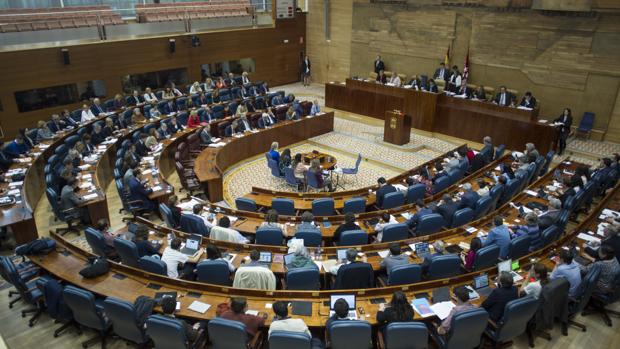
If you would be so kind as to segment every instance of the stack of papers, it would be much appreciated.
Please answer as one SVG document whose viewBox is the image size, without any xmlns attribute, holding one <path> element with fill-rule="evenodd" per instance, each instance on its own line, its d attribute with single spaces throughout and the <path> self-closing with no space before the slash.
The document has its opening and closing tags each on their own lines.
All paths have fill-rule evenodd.
<svg viewBox="0 0 620 349">
<path fill-rule="evenodd" d="M 433 304 L 430 308 L 440 319 L 441 320 L 445 320 L 443 319 L 447 318 L 451 311 L 455 306 L 454 302 L 449 301 L 445 301 L 447 302 L 441 302 Z"/>
<path fill-rule="evenodd" d="M 181 210 L 186 211 L 191 211 L 194 205 L 202 203 L 197 200 L 193 199 L 192 199 L 189 201 L 180 203 L 176 206 L 179 207 Z"/>
<path fill-rule="evenodd" d="M 209 144 L 209 147 L 217 148 L 222 147 L 226 145 L 226 143 L 222 142 L 219 142 L 215 143 Z"/>
<path fill-rule="evenodd" d="M 198 301 L 194 301 L 189 305 L 188 309 L 202 314 L 206 313 L 211 306 L 210 304 L 205 303 Z"/>
<path fill-rule="evenodd" d="M 577 237 L 579 239 L 583 240 L 587 242 L 595 242 L 600 244 L 601 240 L 600 238 L 595 237 L 595 236 L 584 233 L 579 233 Z"/>
<path fill-rule="evenodd" d="M 87 201 L 90 200 L 96 199 L 98 196 L 98 194 L 96 193 L 91 193 L 93 194 L 88 194 L 83 196 L 83 199 Z"/>
<path fill-rule="evenodd" d="M 378 253 L 381 258 L 385 258 L 390 254 L 389 250 L 384 250 L 382 251 L 378 251 Z"/>
</svg>

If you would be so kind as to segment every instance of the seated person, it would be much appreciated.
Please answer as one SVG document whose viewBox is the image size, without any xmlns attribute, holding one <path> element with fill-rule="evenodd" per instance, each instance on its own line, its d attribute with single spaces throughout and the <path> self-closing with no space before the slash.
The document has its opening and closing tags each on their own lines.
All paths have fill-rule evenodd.
<svg viewBox="0 0 620 349">
<path fill-rule="evenodd" d="M 273 142 L 271 145 L 270 150 L 268 153 L 271 158 L 272 159 L 278 163 L 279 163 L 280 159 L 280 152 L 279 154 L 278 149 L 279 145 L 278 142 Z"/>
<path fill-rule="evenodd" d="M 177 300 L 173 297 L 163 297 L 160 302 L 161 309 L 164 316 L 173 318 L 180 323 L 184 329 L 187 340 L 191 343 L 195 341 L 198 337 L 200 329 L 204 330 L 206 327 L 206 323 L 201 321 L 202 322 L 197 322 L 194 326 L 190 326 L 185 320 L 181 319 L 175 317 L 174 314 L 176 307 Z"/>
<path fill-rule="evenodd" d="M 387 308 L 385 303 L 380 304 L 379 310 L 376 315 L 376 320 L 381 331 L 384 331 L 387 325 L 394 322 L 408 322 L 413 321 L 414 313 L 413 309 L 405 294 L 401 291 L 395 291 Z"/>
<path fill-rule="evenodd" d="M 25 157 L 29 150 L 29 148 L 26 144 L 22 135 L 17 134 L 15 138 L 12 142 L 5 146 L 4 150 L 5 154 L 12 158 Z"/>
<path fill-rule="evenodd" d="M 285 148 L 287 149 L 284 149 L 280 157 L 279 165 L 280 173 L 284 175 L 284 168 L 290 167 L 292 163 L 291 152 L 290 148 Z"/>
<path fill-rule="evenodd" d="M 292 105 L 291 107 L 289 107 L 285 115 L 285 120 L 295 120 L 299 119 L 299 118 Z"/>
<path fill-rule="evenodd" d="M 539 298 L 541 292 L 543 287 L 549 282 L 548 273 L 547 267 L 541 263 L 537 263 L 532 265 L 528 273 L 528 276 L 524 278 L 523 282 L 519 291 L 521 296 L 532 296 L 537 299 Z"/>
<path fill-rule="evenodd" d="M 421 198 L 415 202 L 416 208 L 415 212 L 406 222 L 411 229 L 415 232 L 415 230 L 421 218 L 427 215 L 435 212 L 436 208 L 436 203 L 431 203 L 430 202 L 428 206 L 424 206 L 424 202 Z"/>
<path fill-rule="evenodd" d="M 248 339 L 251 340 L 265 323 L 263 317 L 247 314 L 245 313 L 248 309 L 247 302 L 245 298 L 241 297 L 233 297 L 230 301 L 230 309 L 222 313 L 221 317 L 225 319 L 236 321 L 243 323 L 245 326 L 246 333 L 248 334 Z"/>
<path fill-rule="evenodd" d="M 464 269 L 468 271 L 472 271 L 475 261 L 477 251 L 481 248 L 482 248 L 482 243 L 480 238 L 479 237 L 475 237 L 471 240 L 470 244 L 470 248 L 465 255 L 464 260 Z"/>
<path fill-rule="evenodd" d="M 329 192 L 335 191 L 331 179 L 325 176 L 321 167 L 318 159 L 313 159 L 310 164 L 310 168 L 308 170 L 307 174 L 310 178 L 310 176 L 315 176 L 318 188 L 328 188 Z"/>
<path fill-rule="evenodd" d="M 82 109 L 80 122 L 83 124 L 95 119 L 96 118 L 87 104 L 83 104 Z"/>
<path fill-rule="evenodd" d="M 533 97 L 531 92 L 527 91 L 524 95 L 519 105 L 519 106 L 534 109 L 536 106 L 536 99 Z"/>
<path fill-rule="evenodd" d="M 351 321 L 348 316 L 349 312 L 349 306 L 347 301 L 343 298 L 338 298 L 334 304 L 334 313 L 326 322 L 325 326 L 326 330 L 325 334 L 327 342 L 329 343 L 329 329 L 332 323 L 339 321 Z"/>
<path fill-rule="evenodd" d="M 105 141 L 106 136 L 100 124 L 96 123 L 93 126 L 93 130 L 91 133 L 91 141 L 93 145 L 97 145 Z"/>
<path fill-rule="evenodd" d="M 453 201 L 452 197 L 448 194 L 444 194 L 437 208 L 436 213 L 439 213 L 443 218 L 447 227 L 452 227 L 452 221 L 454 213 L 459 209 L 459 203 Z"/>
<path fill-rule="evenodd" d="M 250 131 L 254 129 L 251 124 L 246 115 L 244 114 L 239 118 L 238 123 L 238 132 L 245 132 Z M 243 106 L 239 106 L 238 110 Z M 246 108 L 244 107 L 243 107 L 244 109 Z"/>
<path fill-rule="evenodd" d="M 302 154 L 298 153 L 294 155 L 294 160 L 291 165 L 294 169 L 294 175 L 297 180 L 301 183 L 305 183 L 305 174 L 309 167 L 309 166 L 305 165 L 302 160 Z"/>
<path fill-rule="evenodd" d="M 386 271 L 387 276 L 389 277 L 391 271 L 394 267 L 402 265 L 406 265 L 410 263 L 409 260 L 409 255 L 401 253 L 401 248 L 399 243 L 393 242 L 389 246 L 389 255 L 387 256 L 381 261 L 380 266 L 381 269 Z"/>
<path fill-rule="evenodd" d="M 356 221 L 355 214 L 351 212 L 347 212 L 344 216 L 344 224 L 340 224 L 334 233 L 333 241 L 337 245 L 343 232 L 348 231 L 356 230 L 360 230 L 360 228 L 355 221 L 355 219 Z"/>
<path fill-rule="evenodd" d="M 104 108 L 99 98 L 95 98 L 91 107 L 91 110 L 94 115 L 97 116 L 100 114 L 105 112 Z"/>
<path fill-rule="evenodd" d="M 235 274 L 233 283 L 233 287 L 238 288 L 245 288 L 257 290 L 276 290 L 276 278 L 274 274 L 271 270 L 269 264 L 260 262 L 260 253 L 256 250 L 252 250 L 250 253 L 250 262 L 245 264 L 245 259 L 243 260 L 244 264 L 240 265 Z"/>
<path fill-rule="evenodd" d="M 515 237 L 526 235 L 530 236 L 530 244 L 529 251 L 531 252 L 539 250 L 543 247 L 542 235 L 538 223 L 538 217 L 535 212 L 530 212 L 525 215 L 525 219 L 526 225 L 521 225 L 512 227 L 512 229 L 515 233 Z"/>
<path fill-rule="evenodd" d="M 288 315 L 288 302 L 281 301 L 277 301 L 273 303 L 272 308 L 275 315 L 268 332 L 269 336 L 275 331 L 297 332 L 301 333 L 305 333 L 311 336 L 311 334 L 307 326 L 302 319 L 296 318 L 290 318 Z M 312 348 L 316 347 L 317 340 L 313 338 L 313 343 Z"/>
<path fill-rule="evenodd" d="M 127 184 L 129 191 L 129 201 L 139 201 L 142 209 L 149 212 L 154 212 L 157 210 L 157 206 L 156 202 L 150 199 L 149 196 L 153 191 L 152 189 L 145 186 L 142 181 L 142 173 L 136 174 L 128 180 Z"/>
<path fill-rule="evenodd" d="M 301 216 L 301 224 L 297 225 L 296 230 L 296 232 L 302 231 L 307 232 L 315 232 L 319 234 L 321 234 L 321 232 L 319 228 L 314 224 L 314 218 L 313 214 L 309 211 L 305 211 Z"/>
<path fill-rule="evenodd" d="M 376 203 L 378 207 L 382 207 L 384 196 L 389 193 L 396 192 L 396 188 L 391 184 L 387 183 L 386 179 L 384 177 L 380 177 L 377 181 L 379 187 L 376 192 Z"/>
<path fill-rule="evenodd" d="M 97 221 L 94 228 L 102 234 L 104 239 L 105 245 L 105 249 L 106 257 L 110 259 L 118 259 L 118 256 L 115 250 L 114 245 L 114 240 L 116 236 L 111 233 L 109 224 L 107 219 L 103 218 Z"/>
<path fill-rule="evenodd" d="M 182 213 L 181 216 L 188 215 L 186 216 L 191 216 L 199 218 L 202 224 L 196 224 L 197 231 L 187 231 L 187 233 L 195 234 L 199 234 L 199 232 L 208 232 L 214 224 L 210 221 L 209 221 L 208 217 L 202 215 L 203 209 L 203 204 L 195 204 L 192 208 L 192 213 Z"/>
<path fill-rule="evenodd" d="M 473 100 L 474 99 L 481 100 L 486 100 L 486 93 L 483 85 L 480 85 L 472 95 Z"/>
<path fill-rule="evenodd" d="M 197 110 L 192 110 L 190 113 L 189 118 L 187 123 L 187 127 L 192 128 L 200 127 L 201 123 Z"/>
<path fill-rule="evenodd" d="M 354 248 L 350 248 L 346 250 L 346 259 L 343 263 L 339 263 L 334 266 L 330 268 L 329 273 L 335 276 L 337 281 L 339 275 L 342 277 L 340 274 L 346 273 L 350 270 L 356 272 L 360 270 L 351 269 L 352 264 L 364 264 L 372 268 L 367 262 L 367 256 L 362 257 L 361 261 L 357 261 L 357 250 Z M 367 288 L 374 287 L 374 275 L 372 280 L 359 280 L 358 284 L 366 284 L 366 287 L 353 287 L 356 288 Z M 350 288 L 349 285 L 342 285 L 342 288 Z"/>
<path fill-rule="evenodd" d="M 61 131 L 67 126 L 65 122 L 61 120 L 58 114 L 53 114 L 49 123 L 49 128 L 51 132 L 56 133 Z"/>
<path fill-rule="evenodd" d="M 235 267 L 231 261 L 230 259 L 223 258 L 221 252 L 218 248 L 218 247 L 212 244 L 208 244 L 206 248 L 206 260 L 220 260 L 224 261 L 228 264 L 229 270 L 231 273 L 235 271 Z"/>
<path fill-rule="evenodd" d="M 182 131 L 184 127 L 179 123 L 178 122 L 176 116 L 174 116 L 170 118 L 170 123 L 168 128 L 169 128 L 171 134 L 174 134 L 179 131 Z"/>
<path fill-rule="evenodd" d="M 499 91 L 496 95 L 493 101 L 493 103 L 497 104 L 501 106 L 508 106 L 511 104 L 513 97 L 511 93 L 507 91 L 506 87 L 505 86 L 501 86 Z"/>
<path fill-rule="evenodd" d="M 312 259 L 308 250 L 302 243 L 293 243 L 289 249 L 289 253 L 294 253 L 293 260 L 285 266 L 290 270 L 296 268 L 319 268 Z"/>
<path fill-rule="evenodd" d="M 462 312 L 476 308 L 476 307 L 469 302 L 469 292 L 467 288 L 462 286 L 454 288 L 453 292 L 455 297 L 454 298 L 457 304 L 453 307 L 447 317 L 442 321 L 440 325 L 437 329 L 437 333 L 440 335 L 445 335 L 449 332 L 452 322 L 453 317 L 458 314 Z"/>
<path fill-rule="evenodd" d="M 277 211 L 274 209 L 269 209 L 265 215 L 265 221 L 261 223 L 259 229 L 264 227 L 268 228 L 272 228 L 279 229 L 282 233 L 283 237 L 285 237 L 285 227 L 282 223 L 278 223 L 279 219 L 279 215 Z"/>
<path fill-rule="evenodd" d="M 159 136 L 158 140 L 161 140 L 166 139 L 171 137 L 171 133 L 166 122 L 162 122 L 157 130 L 157 132 Z"/>
<path fill-rule="evenodd" d="M 212 143 L 213 143 L 212 138 L 210 131 L 210 124 L 206 124 L 201 130 L 199 134 L 201 145 L 208 145 Z"/>
<path fill-rule="evenodd" d="M 436 84 L 434 79 L 429 79 L 428 83 L 428 87 L 425 89 L 428 90 L 430 92 L 437 93 L 439 92 L 438 87 Z"/>
<path fill-rule="evenodd" d="M 429 270 L 429 268 L 433 259 L 434 258 L 438 256 L 444 255 L 445 247 L 445 246 L 443 242 L 444 241 L 438 240 L 432 243 L 434 251 L 433 253 L 424 258 L 422 265 L 422 273 L 423 275 L 427 275 Z"/>
<path fill-rule="evenodd" d="M 500 273 L 497 281 L 499 286 L 493 290 L 480 306 L 489 312 L 489 319 L 496 323 L 502 318 L 506 304 L 515 299 L 519 298 L 519 293 L 517 287 L 513 286 L 513 276 L 508 272 L 504 271 Z"/>
<path fill-rule="evenodd" d="M 503 217 L 497 215 L 494 219 L 494 228 L 490 230 L 487 237 L 483 241 L 483 247 L 485 247 L 494 244 L 498 245 L 500 248 L 500 259 L 506 259 L 508 256 L 509 248 L 511 239 L 510 236 L 510 232 L 507 226 L 504 224 Z"/>
<path fill-rule="evenodd" d="M 401 85 L 401 80 L 395 70 L 392 74 L 392 75 L 389 80 L 389 83 L 395 86 L 400 87 Z"/>
<path fill-rule="evenodd" d="M 554 259 L 556 265 L 554 269 L 551 274 L 550 279 L 554 280 L 561 277 L 565 278 L 570 284 L 569 291 L 569 297 L 575 297 L 578 293 L 581 282 L 581 275 L 579 266 L 573 260 L 573 255 L 569 249 L 561 248 L 560 252 L 558 257 Z"/>
<path fill-rule="evenodd" d="M 74 178 L 69 178 L 66 185 L 62 188 L 61 192 L 60 201 L 60 209 L 63 211 L 69 211 L 66 215 L 66 217 L 71 218 L 81 218 L 82 223 L 88 224 L 90 220 L 87 208 L 79 206 L 85 201 L 75 193 L 79 191 L 79 182 Z"/>
<path fill-rule="evenodd" d="M 615 281 L 620 271 L 620 264 L 616 258 L 614 250 L 610 245 L 603 244 L 599 247 L 598 254 L 598 260 L 586 266 L 580 266 L 583 275 L 586 273 L 595 265 L 600 266 L 601 270 L 600 276 L 595 288 L 594 293 L 605 294 L 613 293 L 615 288 Z"/>
<path fill-rule="evenodd" d="M 473 191 L 472 186 L 470 183 L 464 183 L 462 187 L 464 191 L 461 197 L 461 200 L 459 205 L 459 209 L 466 208 L 475 209 L 477 201 L 479 200 L 480 196 L 476 191 Z"/>
<path fill-rule="evenodd" d="M 260 119 L 259 126 L 263 125 L 262 126 L 261 128 L 269 127 L 274 125 L 277 123 L 277 119 L 269 109 L 268 112 L 263 112 Z"/>
<path fill-rule="evenodd" d="M 446 171 L 441 163 L 437 162 L 436 164 L 435 162 L 435 176 L 433 176 L 432 181 L 433 184 L 440 178 L 448 175 L 447 171 Z"/>
<path fill-rule="evenodd" d="M 239 243 L 247 243 L 250 241 L 237 231 L 231 228 L 230 227 L 230 220 L 228 216 L 224 216 L 219 219 L 217 226 L 212 226 L 210 232 L 210 238 L 214 240 L 218 240 Z"/>
<path fill-rule="evenodd" d="M 199 261 L 204 251 L 201 247 L 193 256 L 189 256 L 181 252 L 182 240 L 176 237 L 171 240 L 170 246 L 169 246 L 164 249 L 161 259 L 167 266 L 167 275 L 171 278 L 179 278 L 179 273 L 178 271 L 179 267 L 183 267 L 185 277 L 192 274 L 196 263 Z"/>
<path fill-rule="evenodd" d="M 155 104 L 159 101 L 155 93 L 152 92 L 150 87 L 146 87 L 143 97 L 146 103 Z"/>
<path fill-rule="evenodd" d="M 47 125 L 45 121 L 40 120 L 38 123 L 37 137 L 36 137 L 38 142 L 53 139 L 54 137 L 52 132 Z"/>
<path fill-rule="evenodd" d="M 153 256 L 158 255 L 159 245 L 155 245 L 151 243 L 148 239 L 149 235 L 149 232 L 147 227 L 143 225 L 138 225 L 136 229 L 134 239 L 133 241 L 136 246 L 138 253 L 138 257 L 149 256 Z"/>
<path fill-rule="evenodd" d="M 490 190 L 488 186 L 486 181 L 483 179 L 478 179 L 478 181 L 477 181 L 479 189 L 477 191 L 478 196 L 479 194 L 479 198 L 485 197 L 489 195 L 490 194 Z"/>
<path fill-rule="evenodd" d="M 310 115 L 314 116 L 321 112 L 320 106 L 318 100 L 316 99 L 314 99 L 310 112 Z"/>
<path fill-rule="evenodd" d="M 398 222 L 394 216 L 386 212 L 382 214 L 380 219 L 378 223 L 375 225 L 374 229 L 377 234 L 375 240 L 376 243 L 381 243 L 382 241 L 384 228 L 390 225 L 397 224 Z"/>
</svg>

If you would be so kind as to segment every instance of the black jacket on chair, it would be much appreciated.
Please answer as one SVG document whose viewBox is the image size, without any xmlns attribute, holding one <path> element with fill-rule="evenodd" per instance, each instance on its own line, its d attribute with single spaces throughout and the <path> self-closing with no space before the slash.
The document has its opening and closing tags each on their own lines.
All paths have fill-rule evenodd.
<svg viewBox="0 0 620 349">
<path fill-rule="evenodd" d="M 502 318 L 506 304 L 510 301 L 519 298 L 517 286 L 513 286 L 509 288 L 503 287 L 499 287 L 493 290 L 489 296 L 481 305 L 489 314 L 490 319 L 496 322 Z"/>
<path fill-rule="evenodd" d="M 342 265 L 338 270 L 334 287 L 334 289 L 349 289 L 374 288 L 374 272 L 370 264 L 362 262 L 354 262 L 348 264 Z"/>
<path fill-rule="evenodd" d="M 551 281 L 542 288 L 540 295 L 540 301 L 539 308 L 533 319 L 536 330 L 552 330 L 555 319 L 556 319 L 565 324 L 568 320 L 568 302 L 569 282 L 564 278 L 558 278 Z"/>
</svg>

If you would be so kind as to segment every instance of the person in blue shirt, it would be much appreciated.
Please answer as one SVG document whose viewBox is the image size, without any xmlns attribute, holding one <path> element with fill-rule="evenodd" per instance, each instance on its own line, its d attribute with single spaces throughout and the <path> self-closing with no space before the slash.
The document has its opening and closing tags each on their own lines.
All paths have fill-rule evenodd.
<svg viewBox="0 0 620 349">
<path fill-rule="evenodd" d="M 310 115 L 315 115 L 321 112 L 321 110 L 317 99 L 316 98 L 313 102 L 310 112 Z"/>
<path fill-rule="evenodd" d="M 279 146 L 278 142 L 273 142 L 270 150 L 268 153 L 273 160 L 277 162 L 279 165 L 280 158 L 280 154 L 278 151 Z"/>
<path fill-rule="evenodd" d="M 485 247 L 494 244 L 498 245 L 500 248 L 500 259 L 506 259 L 508 255 L 510 242 L 510 231 L 508 227 L 503 224 L 503 218 L 500 216 L 496 216 L 494 219 L 494 223 L 495 227 L 491 230 L 486 238 L 483 242 L 483 247 Z"/>
<path fill-rule="evenodd" d="M 550 279 L 553 280 L 562 277 L 566 279 L 570 283 L 569 292 L 569 296 L 574 298 L 577 294 L 582 280 L 579 266 L 573 262 L 573 256 L 570 250 L 566 249 L 561 249 L 559 257 L 555 260 L 556 266 L 550 275 Z"/>
<path fill-rule="evenodd" d="M 24 157 L 29 150 L 28 146 L 26 145 L 22 136 L 19 133 L 15 138 L 15 140 L 10 143 L 6 146 L 4 150 L 5 154 L 13 158 L 20 157 Z"/>
<path fill-rule="evenodd" d="M 516 237 L 524 235 L 528 235 L 530 238 L 529 252 L 535 251 L 543 247 L 543 243 L 539 226 L 538 222 L 538 218 L 537 214 L 533 212 L 530 212 L 525 215 L 525 219 L 526 225 L 516 226 L 514 228 Z"/>
</svg>

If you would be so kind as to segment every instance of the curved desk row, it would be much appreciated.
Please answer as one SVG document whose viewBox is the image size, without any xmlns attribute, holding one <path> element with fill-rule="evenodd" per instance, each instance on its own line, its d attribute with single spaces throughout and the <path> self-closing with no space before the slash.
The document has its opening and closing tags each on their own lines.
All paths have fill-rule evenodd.
<svg viewBox="0 0 620 349">
<path fill-rule="evenodd" d="M 92 255 L 54 234 L 53 236 L 59 243 L 58 250 L 44 256 L 31 256 L 32 261 L 56 277 L 102 296 L 119 298 L 131 302 L 141 295 L 153 297 L 156 292 L 174 291 L 178 293 L 182 308 L 177 312 L 178 316 L 200 320 L 207 320 L 215 317 L 216 305 L 226 302 L 233 296 L 243 296 L 248 298 L 249 309 L 270 314 L 270 306 L 274 301 L 281 300 L 287 301 L 294 300 L 312 302 L 312 316 L 291 316 L 301 318 L 311 327 L 323 327 L 329 316 L 329 309 L 325 304 L 331 294 L 340 294 L 344 293 L 357 295 L 357 305 L 364 310 L 366 320 L 376 325 L 376 314 L 379 309 L 379 303 L 383 303 L 390 299 L 392 293 L 398 290 L 404 291 L 410 300 L 420 293 L 431 294 L 435 288 L 447 286 L 452 287 L 471 283 L 473 277 L 486 272 L 492 277 L 497 274 L 497 268 L 493 267 L 453 278 L 430 281 L 415 284 L 372 289 L 320 291 L 262 291 L 211 285 L 174 279 L 152 274 L 116 263 L 111 263 L 111 272 L 94 279 L 84 279 L 78 273 L 84 266 L 86 259 Z M 548 256 L 557 253 L 558 249 L 576 238 L 578 232 L 589 230 L 596 231 L 597 219 L 604 208 L 618 209 L 618 185 L 608 193 L 577 227 L 556 241 L 519 259 L 521 268 L 519 272 L 524 275 L 533 261 L 541 260 L 551 266 Z M 211 305 L 210 309 L 204 314 L 197 313 L 187 309 L 195 299 Z M 272 316 L 268 316 L 265 325 L 269 325 Z M 414 319 L 422 320 L 417 312 Z M 613 207 L 609 206 L 614 198 Z"/>
</svg>

